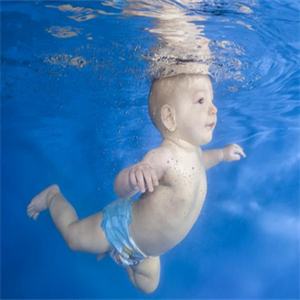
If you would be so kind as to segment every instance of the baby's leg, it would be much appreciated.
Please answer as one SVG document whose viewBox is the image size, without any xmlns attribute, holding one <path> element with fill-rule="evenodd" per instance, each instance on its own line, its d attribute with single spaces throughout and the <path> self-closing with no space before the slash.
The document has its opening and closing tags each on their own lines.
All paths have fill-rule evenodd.
<svg viewBox="0 0 300 300">
<path fill-rule="evenodd" d="M 67 243 L 72 250 L 81 251 L 98 254 L 105 253 L 109 251 L 111 247 L 106 238 L 105 232 L 101 229 L 102 213 L 97 213 L 89 217 L 79 221 L 76 212 L 72 206 L 64 197 L 61 193 L 59 187 L 56 185 L 52 185 L 33 198 L 27 209 L 28 215 L 36 220 L 40 212 L 49 208 L 53 221 Z"/>
<path fill-rule="evenodd" d="M 136 288 L 143 292 L 148 294 L 154 292 L 156 289 L 159 283 L 160 277 L 160 258 L 158 257 L 151 257 L 153 258 L 148 258 L 136 266 L 134 267 L 130 267 L 126 268 L 127 273 L 131 282 L 133 283 Z"/>
</svg>

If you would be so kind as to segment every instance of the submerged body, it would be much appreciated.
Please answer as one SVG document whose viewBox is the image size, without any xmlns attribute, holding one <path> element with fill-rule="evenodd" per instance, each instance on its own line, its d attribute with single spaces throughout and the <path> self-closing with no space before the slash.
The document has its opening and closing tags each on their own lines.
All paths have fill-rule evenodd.
<svg viewBox="0 0 300 300">
<path fill-rule="evenodd" d="M 150 256 L 158 256 L 169 250 L 179 243 L 188 233 L 196 221 L 199 215 L 204 202 L 207 188 L 205 170 L 203 162 L 202 153 L 200 148 L 194 151 L 183 149 L 169 140 L 164 140 L 160 148 L 154 151 L 161 154 L 157 154 L 153 159 L 159 160 L 161 171 L 159 185 L 152 193 L 148 192 L 144 194 L 133 204 L 132 215 L 133 221 L 130 225 L 130 230 L 132 237 L 140 249 L 146 254 Z"/>
<path fill-rule="evenodd" d="M 160 255 L 171 249 L 183 240 L 195 223 L 199 215 L 205 199 L 207 187 L 205 170 L 223 161 L 234 161 L 246 156 L 241 147 L 235 144 L 231 144 L 224 148 L 206 151 L 202 151 L 200 146 L 210 142 L 217 119 L 217 110 L 213 102 L 213 94 L 211 82 L 208 76 L 200 75 L 178 75 L 153 81 L 149 97 L 149 111 L 151 119 L 163 137 L 163 141 L 159 147 L 148 152 L 142 161 L 121 171 L 114 182 L 114 189 L 119 198 L 129 200 L 119 200 L 110 204 L 102 211 L 82 220 L 78 220 L 77 214 L 71 205 L 62 195 L 57 185 L 50 186 L 34 198 L 28 206 L 27 213 L 36 220 L 41 211 L 49 208 L 53 221 L 72 250 L 97 253 L 100 260 L 109 253 L 116 262 L 125 267 L 128 275 L 133 284 L 140 290 L 146 293 L 152 292 L 157 288 L 160 277 Z M 129 199 L 139 191 L 143 194 L 133 202 Z"/>
</svg>

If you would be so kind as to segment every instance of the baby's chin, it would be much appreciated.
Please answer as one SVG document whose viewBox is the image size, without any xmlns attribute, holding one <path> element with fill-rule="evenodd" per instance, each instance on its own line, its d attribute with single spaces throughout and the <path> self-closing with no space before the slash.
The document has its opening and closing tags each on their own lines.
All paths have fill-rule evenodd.
<svg viewBox="0 0 300 300">
<path fill-rule="evenodd" d="M 212 135 L 211 135 L 208 137 L 202 138 L 199 142 L 199 144 L 197 145 L 201 146 L 205 145 L 211 142 L 212 140 Z"/>
</svg>

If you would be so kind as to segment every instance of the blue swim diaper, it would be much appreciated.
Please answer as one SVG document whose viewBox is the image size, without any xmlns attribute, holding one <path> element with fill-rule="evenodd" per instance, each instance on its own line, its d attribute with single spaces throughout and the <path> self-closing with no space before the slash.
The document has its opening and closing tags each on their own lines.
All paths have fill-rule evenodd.
<svg viewBox="0 0 300 300">
<path fill-rule="evenodd" d="M 136 245 L 130 236 L 129 229 L 129 225 L 132 221 L 131 214 L 132 206 L 135 199 L 117 199 L 117 200 L 107 205 L 103 210 L 103 217 L 101 225 L 102 228 L 105 232 L 108 241 L 113 248 L 109 253 L 113 260 L 119 265 L 123 267 L 131 267 L 137 265 L 147 257 Z"/>
</svg>

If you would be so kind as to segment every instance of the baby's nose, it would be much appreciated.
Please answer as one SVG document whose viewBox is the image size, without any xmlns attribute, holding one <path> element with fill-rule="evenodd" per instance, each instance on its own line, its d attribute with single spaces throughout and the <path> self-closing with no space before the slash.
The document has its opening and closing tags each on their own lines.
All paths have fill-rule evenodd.
<svg viewBox="0 0 300 300">
<path fill-rule="evenodd" d="M 210 107 L 209 114 L 213 114 L 213 115 L 217 114 L 217 109 L 215 105 L 213 103 Z"/>
</svg>

